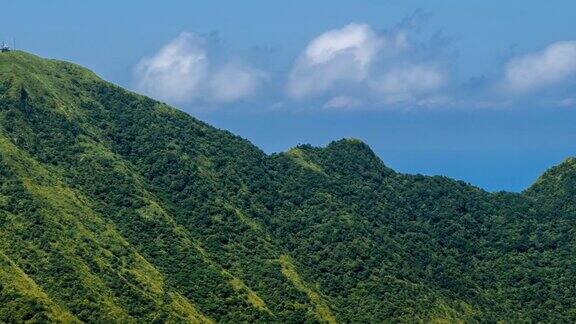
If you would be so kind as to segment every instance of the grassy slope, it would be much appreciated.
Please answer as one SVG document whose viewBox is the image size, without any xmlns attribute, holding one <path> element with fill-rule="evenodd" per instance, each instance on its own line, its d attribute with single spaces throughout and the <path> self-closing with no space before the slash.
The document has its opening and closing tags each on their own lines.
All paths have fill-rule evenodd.
<svg viewBox="0 0 576 324">
<path fill-rule="evenodd" d="M 570 161 L 549 174 L 525 195 L 492 194 L 447 178 L 400 175 L 385 167 L 366 145 L 357 140 L 336 141 L 324 149 L 302 146 L 270 158 L 242 138 L 215 129 L 175 109 L 104 82 L 86 69 L 64 62 L 45 60 L 25 53 L 15 52 L 0 56 L 0 299 L 11 301 L 0 308 L 4 321 L 39 316 L 53 320 L 114 321 L 289 321 L 421 321 L 444 322 L 505 319 L 516 320 L 566 321 L 574 318 L 574 295 L 566 289 L 575 278 L 570 217 L 555 217 L 559 205 L 569 214 L 575 204 L 560 203 L 573 196 Z"/>
<path fill-rule="evenodd" d="M 7 208 L 13 212 L 6 212 L 1 232 L 0 249 L 10 266 L 27 269 L 21 274 L 29 280 L 20 282 L 24 284 L 35 283 L 35 288 L 43 293 L 43 298 L 50 301 L 46 309 L 59 315 L 63 308 L 83 319 L 89 319 L 84 313 L 94 312 L 105 316 L 101 320 L 115 320 L 125 322 L 135 321 L 139 316 L 138 311 L 139 305 L 149 312 L 144 319 L 151 320 L 161 315 L 182 318 L 206 319 L 190 302 L 177 293 L 166 289 L 164 276 L 126 242 L 116 228 L 90 207 L 90 199 L 68 187 L 54 176 L 59 170 L 49 170 L 2 137 L 0 144 L 3 167 L 12 174 L 4 178 L 3 183 L 17 188 L 19 195 L 16 201 L 8 202 L 7 205 L 21 205 Z M 14 282 L 17 289 L 28 289 L 19 282 Z M 133 304 L 135 299 L 143 305 Z"/>
<path fill-rule="evenodd" d="M 2 228 L 8 235 L 2 251 L 18 265 L 47 266 L 47 271 L 28 271 L 28 275 L 41 285 L 58 304 L 84 320 L 113 318 L 120 321 L 163 319 L 175 316 L 199 318 L 262 320 L 297 318 L 319 318 L 312 301 L 285 277 L 278 261 L 282 251 L 250 216 L 258 208 L 244 198 L 251 196 L 244 179 L 240 179 L 232 163 L 241 164 L 257 162 L 265 156 L 246 142 L 225 132 L 218 131 L 173 109 L 104 82 L 88 71 L 72 64 L 43 60 L 25 53 L 11 53 L 0 57 L 0 86 L 2 90 L 1 147 L 5 170 L 27 198 L 40 207 L 30 211 L 14 210 L 14 215 L 7 216 Z M 25 235 L 32 225 L 24 223 L 32 216 L 41 219 L 37 227 L 55 229 L 38 238 Z M 232 162 L 220 159 L 222 145 L 240 151 Z M 149 163 L 167 157 L 177 164 L 180 174 L 170 174 L 175 169 Z M 191 190 L 204 196 L 197 200 L 177 197 Z M 54 275 L 67 265 L 70 276 L 54 281 Z M 25 260 L 17 244 L 26 245 L 32 260 Z M 140 138 L 133 138 L 130 131 L 146 131 Z M 6 192 L 4 200 L 15 195 Z M 181 185 L 172 181 L 191 181 Z M 239 187 L 235 191 L 224 186 Z M 196 178 L 182 179 L 190 174 Z M 137 154 L 128 150 L 143 150 Z M 139 140 L 146 143 L 127 143 Z M 164 170 L 151 170 L 157 166 Z"/>
</svg>

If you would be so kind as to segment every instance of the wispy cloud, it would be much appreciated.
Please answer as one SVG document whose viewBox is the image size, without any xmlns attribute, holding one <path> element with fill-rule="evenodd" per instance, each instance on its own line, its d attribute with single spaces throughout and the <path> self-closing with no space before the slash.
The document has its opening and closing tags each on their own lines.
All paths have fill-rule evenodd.
<svg viewBox="0 0 576 324">
<path fill-rule="evenodd" d="M 405 67 L 392 68 L 381 76 L 370 82 L 372 89 L 383 96 L 385 103 L 394 104 L 405 102 L 414 102 L 419 96 L 433 93 L 442 87 L 447 81 L 447 76 L 438 68 L 432 65 L 409 65 Z"/>
<path fill-rule="evenodd" d="M 266 73 L 237 60 L 217 64 L 210 59 L 205 38 L 192 33 L 184 32 L 164 46 L 153 56 L 144 58 L 138 63 L 135 73 L 135 88 L 139 91 L 152 97 L 172 103 L 186 103 L 194 101 L 206 103 L 228 103 L 248 98 L 255 95 L 261 84 L 266 77 Z"/>
<path fill-rule="evenodd" d="M 327 102 L 324 104 L 323 108 L 328 109 L 346 109 L 355 108 L 361 106 L 363 103 L 360 99 L 352 97 L 346 96 L 337 96 L 333 98 L 332 98 Z"/>
<path fill-rule="evenodd" d="M 200 95 L 200 89 L 207 76 L 209 63 L 205 47 L 204 39 L 190 33 L 181 33 L 178 37 L 171 41 L 159 50 L 154 56 L 142 59 L 137 66 L 136 71 L 137 81 L 136 86 L 139 91 L 156 98 L 172 102 L 182 102 L 190 100 Z"/>
<path fill-rule="evenodd" d="M 572 97 L 570 98 L 566 98 L 562 99 L 557 102 L 557 106 L 562 107 L 571 108 L 575 108 L 576 106 L 576 98 L 572 98 Z"/>
<path fill-rule="evenodd" d="M 504 90 L 512 94 L 522 95 L 545 88 L 563 83 L 570 80 L 576 76 L 576 41 L 555 42 L 539 52 L 527 54 L 512 58 L 505 67 L 505 74 L 502 86 Z"/>
<path fill-rule="evenodd" d="M 259 89 L 263 80 L 267 79 L 267 74 L 262 71 L 241 63 L 230 63 L 218 68 L 211 77 L 209 81 L 210 91 L 210 98 L 215 101 L 225 103 L 232 102 L 248 98 L 254 96 Z"/>
</svg>

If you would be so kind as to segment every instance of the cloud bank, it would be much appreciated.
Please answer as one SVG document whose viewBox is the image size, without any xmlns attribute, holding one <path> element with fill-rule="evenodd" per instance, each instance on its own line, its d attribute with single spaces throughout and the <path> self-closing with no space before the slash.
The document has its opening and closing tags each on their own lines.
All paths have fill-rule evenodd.
<svg viewBox="0 0 576 324">
<path fill-rule="evenodd" d="M 441 88 L 447 81 L 447 76 L 434 66 L 418 65 L 411 65 L 403 68 L 393 68 L 386 72 L 381 76 L 371 82 L 372 89 L 378 93 L 382 94 L 385 102 L 390 104 L 406 102 L 412 102 L 421 95 L 432 93 Z"/>
<path fill-rule="evenodd" d="M 219 65 L 210 60 L 205 38 L 192 33 L 184 32 L 164 46 L 153 56 L 141 59 L 136 68 L 135 73 L 136 81 L 135 88 L 140 92 L 158 99 L 173 103 L 205 102 L 212 103 L 227 103 L 246 99 L 255 95 L 266 77 L 266 73 L 239 61 L 230 61 Z"/>
<path fill-rule="evenodd" d="M 439 91 L 448 83 L 449 79 L 442 63 L 432 59 L 428 60 L 426 55 L 418 55 L 421 46 L 411 43 L 409 35 L 418 24 L 414 19 L 409 19 L 389 32 L 378 32 L 368 25 L 353 23 L 338 29 L 330 30 L 312 39 L 296 61 L 288 77 L 286 92 L 289 97 L 295 100 L 329 97 L 323 107 L 345 107 L 359 106 L 357 97 L 370 101 L 368 104 L 387 105 L 411 104 Z"/>
<path fill-rule="evenodd" d="M 506 66 L 503 86 L 505 90 L 513 94 L 524 94 L 544 88 L 563 83 L 576 76 L 576 41 L 565 41 L 553 43 L 541 51 L 516 57 L 511 59 Z"/>
<path fill-rule="evenodd" d="M 308 42 L 286 72 L 277 72 L 275 76 L 263 71 L 228 53 L 216 53 L 208 43 L 211 39 L 192 33 L 182 33 L 158 50 L 154 55 L 141 59 L 135 69 L 135 90 L 173 104 L 197 104 L 201 106 L 218 107 L 257 97 L 261 99 L 258 104 L 269 107 L 274 111 L 303 105 L 328 110 L 382 109 L 395 108 L 489 108 L 532 105 L 563 107 L 576 107 L 573 93 L 576 88 L 576 41 L 555 42 L 538 51 L 513 56 L 492 74 L 468 77 L 468 81 L 458 81 L 453 73 L 455 61 L 445 37 L 432 31 L 432 36 L 415 37 L 422 29 L 423 13 L 417 12 L 389 30 L 378 30 L 366 24 L 353 23 L 321 33 Z M 265 85 L 267 90 L 265 97 L 260 95 Z"/>
</svg>

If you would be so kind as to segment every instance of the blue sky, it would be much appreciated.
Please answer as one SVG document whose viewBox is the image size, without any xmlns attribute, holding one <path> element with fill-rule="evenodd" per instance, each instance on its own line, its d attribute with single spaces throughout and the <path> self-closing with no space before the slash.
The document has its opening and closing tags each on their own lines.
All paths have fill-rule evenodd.
<svg viewBox="0 0 576 324">
<path fill-rule="evenodd" d="M 228 129 L 250 140 L 267 152 L 283 151 L 299 143 L 321 145 L 343 137 L 357 137 L 367 142 L 390 167 L 402 172 L 445 175 L 470 182 L 491 191 L 502 190 L 521 191 L 531 184 L 545 169 L 576 153 L 576 63 L 576 1 L 554 1 L 553 5 L 538 1 L 378 1 L 90 1 L 20 1 L 4 0 L 0 22 L 0 38 L 17 41 L 17 47 L 42 56 L 72 61 L 91 68 L 105 79 L 172 104 L 218 127 Z"/>
</svg>

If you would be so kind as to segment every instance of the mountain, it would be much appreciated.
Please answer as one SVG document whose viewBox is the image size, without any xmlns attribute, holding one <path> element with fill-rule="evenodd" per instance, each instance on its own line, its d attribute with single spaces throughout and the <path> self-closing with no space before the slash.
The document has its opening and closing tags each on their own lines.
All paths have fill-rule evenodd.
<svg viewBox="0 0 576 324">
<path fill-rule="evenodd" d="M 489 193 L 465 183 L 447 178 L 400 174 L 385 166 L 366 144 L 356 139 L 338 140 L 321 149 L 304 144 L 281 154 L 267 155 L 247 141 L 228 132 L 217 129 L 171 107 L 99 79 L 94 73 L 74 64 L 44 59 L 22 52 L 0 53 L 0 322 L 350 322 L 494 322 L 498 321 L 571 322 L 576 321 L 576 247 L 574 240 L 576 213 L 576 162 L 572 159 L 546 173 L 537 183 L 523 194 Z"/>
<path fill-rule="evenodd" d="M 541 204 L 546 205 L 545 209 L 550 212 L 552 217 L 560 211 L 564 214 L 576 215 L 576 158 L 569 158 L 561 164 L 549 170 L 537 180 L 535 184 L 527 190 L 526 194 L 536 200 Z"/>
</svg>

